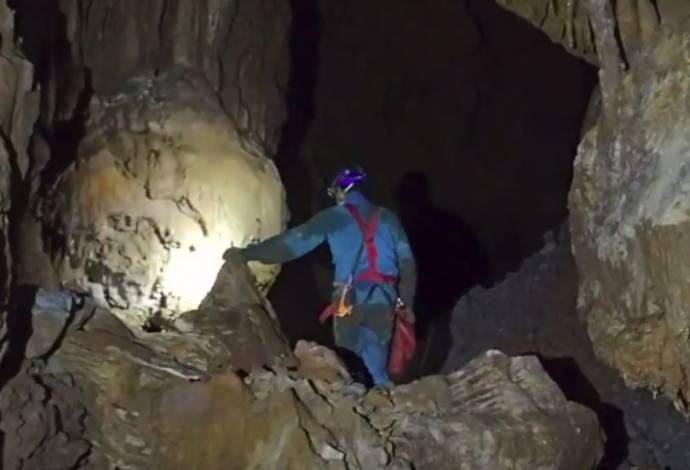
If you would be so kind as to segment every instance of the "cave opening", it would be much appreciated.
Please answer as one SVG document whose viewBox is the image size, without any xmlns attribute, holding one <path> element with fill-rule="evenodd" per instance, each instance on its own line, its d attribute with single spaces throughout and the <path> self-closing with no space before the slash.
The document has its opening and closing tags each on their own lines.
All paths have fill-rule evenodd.
<svg viewBox="0 0 690 470">
<path fill-rule="evenodd" d="M 289 112 L 277 160 L 287 190 L 292 226 L 303 222 L 330 203 L 325 194 L 330 175 L 341 166 L 362 165 L 370 177 L 367 193 L 373 201 L 397 212 L 408 233 L 418 264 L 419 277 L 415 308 L 422 353 L 416 365 L 415 377 L 440 371 L 452 341 L 448 324 L 454 304 L 474 285 L 489 287 L 520 267 L 522 260 L 543 247 L 545 233 L 556 229 L 567 219 L 567 196 L 572 176 L 572 166 L 589 101 L 597 82 L 596 69 L 550 41 L 542 32 L 488 0 L 416 2 L 382 2 L 314 0 L 309 2 L 293 2 L 294 14 L 291 36 L 292 65 L 288 101 Z M 330 263 L 326 247 L 286 265 L 270 295 L 289 340 L 308 339 L 331 345 L 330 330 L 317 322 L 318 312 L 330 300 Z"/>
</svg>

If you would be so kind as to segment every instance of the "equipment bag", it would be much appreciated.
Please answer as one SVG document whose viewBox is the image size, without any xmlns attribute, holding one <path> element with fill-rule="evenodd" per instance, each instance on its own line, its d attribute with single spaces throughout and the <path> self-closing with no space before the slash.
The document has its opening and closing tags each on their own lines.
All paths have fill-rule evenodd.
<svg viewBox="0 0 690 470">
<path fill-rule="evenodd" d="M 408 321 L 403 314 L 404 310 L 396 309 L 395 318 L 395 322 L 388 364 L 388 373 L 397 377 L 403 373 L 407 365 L 412 359 L 414 355 L 416 347 L 416 341 L 414 324 Z"/>
</svg>

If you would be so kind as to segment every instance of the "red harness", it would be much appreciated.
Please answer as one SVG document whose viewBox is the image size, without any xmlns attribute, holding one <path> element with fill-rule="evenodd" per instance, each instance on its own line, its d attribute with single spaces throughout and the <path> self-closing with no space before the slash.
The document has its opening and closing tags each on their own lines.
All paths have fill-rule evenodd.
<svg viewBox="0 0 690 470">
<path fill-rule="evenodd" d="M 375 234 L 378 226 L 379 218 L 379 213 L 378 209 L 374 208 L 368 222 L 365 222 L 359 210 L 353 205 L 347 204 L 345 207 L 355 220 L 359 227 L 363 237 L 366 249 L 368 262 L 368 269 L 356 276 L 355 280 L 360 281 L 368 281 L 381 284 L 387 284 L 394 285 L 397 281 L 397 277 L 380 273 L 377 269 L 378 255 L 375 243 Z"/>
<path fill-rule="evenodd" d="M 355 276 L 354 281 L 367 281 L 379 284 L 395 285 L 399 279 L 395 276 L 381 273 L 377 270 L 378 252 L 375 243 L 375 236 L 379 220 L 379 213 L 378 209 L 374 208 L 368 222 L 365 221 L 358 209 L 354 205 L 346 204 L 345 207 L 354 219 L 359 227 L 363 237 L 363 242 L 366 249 L 368 264 L 367 270 Z M 318 318 L 323 323 L 334 314 L 334 306 L 330 303 Z"/>
</svg>

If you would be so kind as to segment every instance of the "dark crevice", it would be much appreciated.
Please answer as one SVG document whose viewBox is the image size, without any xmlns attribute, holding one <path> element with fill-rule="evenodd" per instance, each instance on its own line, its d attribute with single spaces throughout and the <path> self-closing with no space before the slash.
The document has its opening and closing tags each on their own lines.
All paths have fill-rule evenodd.
<svg viewBox="0 0 690 470">
<path fill-rule="evenodd" d="M 290 73 L 286 95 L 287 118 L 282 128 L 275 161 L 286 188 L 287 201 L 291 216 L 290 223 L 294 225 L 302 223 L 313 214 L 314 195 L 311 190 L 315 185 L 313 162 L 302 148 L 315 115 L 315 93 L 319 72 L 322 19 L 317 0 L 291 0 L 292 22 L 290 29 Z M 281 320 L 281 326 L 292 343 L 298 338 L 317 339 L 323 342 L 330 342 L 327 332 L 317 321 L 318 312 L 324 307 L 323 298 L 317 294 L 318 288 L 313 269 L 314 264 L 323 265 L 328 263 L 328 254 L 322 249 L 284 266 L 278 280 L 271 293 L 271 297 Z M 307 313 L 297 322 L 292 314 L 296 309 Z"/>
<path fill-rule="evenodd" d="M 661 23 L 662 19 L 661 12 L 658 5 L 658 0 L 649 0 L 649 1 L 652 6 L 654 10 L 656 15 L 656 19 L 658 23 Z"/>
<path fill-rule="evenodd" d="M 0 392 L 21 371 L 25 356 L 26 347 L 30 337 L 33 332 L 31 320 L 31 309 L 34 302 L 38 287 L 30 285 L 14 286 L 12 300 L 7 316 L 5 352 L 0 363 Z"/>
<path fill-rule="evenodd" d="M 617 46 L 619 52 L 619 56 L 620 60 L 622 66 L 625 71 L 629 70 L 630 66 L 628 58 L 628 51 L 626 51 L 625 45 L 621 35 L 620 22 L 615 19 L 614 35 Z M 615 13 L 617 10 L 617 5 L 619 0 L 612 0 L 611 9 L 615 18 Z"/>
</svg>

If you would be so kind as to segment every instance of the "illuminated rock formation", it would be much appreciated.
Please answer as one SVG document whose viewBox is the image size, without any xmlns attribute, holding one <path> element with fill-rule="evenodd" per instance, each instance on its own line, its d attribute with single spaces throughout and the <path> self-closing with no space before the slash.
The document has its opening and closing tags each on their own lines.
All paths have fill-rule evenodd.
<svg viewBox="0 0 690 470">
<path fill-rule="evenodd" d="M 233 124 L 204 80 L 177 69 L 156 79 L 134 79 L 128 82 L 121 93 L 95 99 L 91 107 L 91 118 L 78 152 L 78 159 L 64 171 L 52 192 L 42 203 L 44 224 L 57 233 L 46 242 L 59 280 L 63 285 L 92 293 L 96 299 L 116 312 L 130 325 L 143 325 L 155 315 L 170 319 L 184 311 L 196 308 L 211 286 L 221 264 L 224 249 L 276 234 L 284 228 L 286 213 L 283 187 L 273 163 L 264 156 L 249 152 L 240 142 Z M 255 266 L 254 272 L 260 284 L 268 286 L 276 274 L 276 267 Z"/>
</svg>

